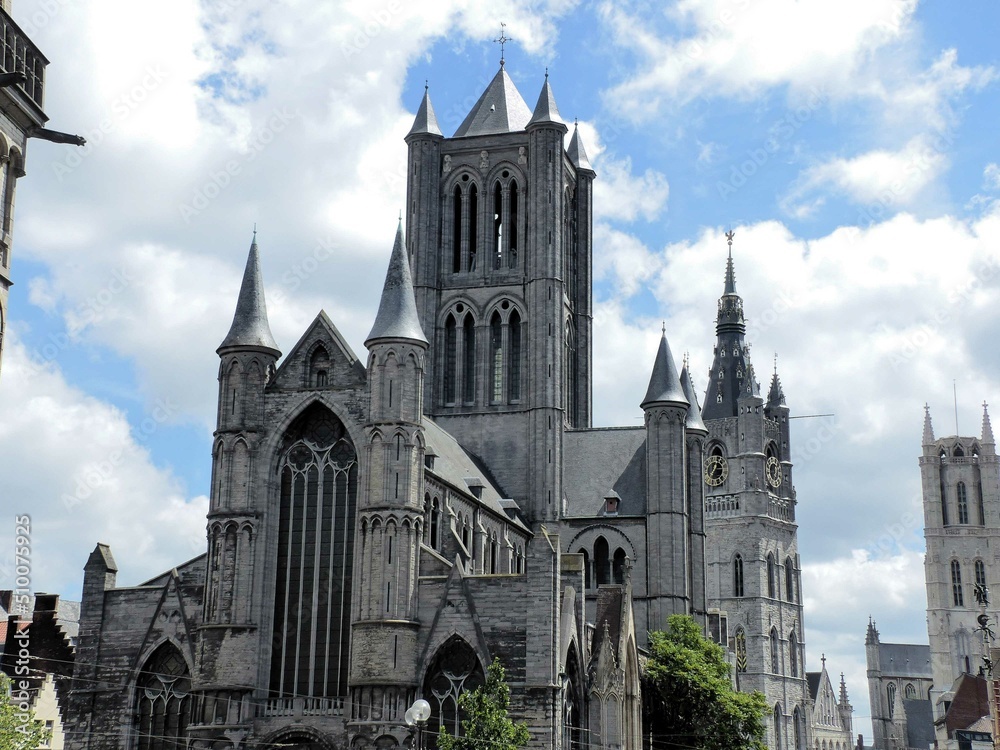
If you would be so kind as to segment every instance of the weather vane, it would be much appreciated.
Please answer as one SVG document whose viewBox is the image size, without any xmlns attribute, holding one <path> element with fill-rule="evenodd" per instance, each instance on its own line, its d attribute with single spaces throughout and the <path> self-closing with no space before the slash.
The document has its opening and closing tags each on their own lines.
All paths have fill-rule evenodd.
<svg viewBox="0 0 1000 750">
<path fill-rule="evenodd" d="M 505 23 L 501 22 L 501 31 L 499 37 L 493 41 L 495 43 L 499 43 L 501 47 L 501 54 L 500 65 L 502 69 L 505 63 L 504 54 L 504 44 L 511 39 L 505 36 Z"/>
<path fill-rule="evenodd" d="M 730 230 L 725 234 L 729 247 L 731 248 L 735 234 L 735 230 Z"/>
</svg>

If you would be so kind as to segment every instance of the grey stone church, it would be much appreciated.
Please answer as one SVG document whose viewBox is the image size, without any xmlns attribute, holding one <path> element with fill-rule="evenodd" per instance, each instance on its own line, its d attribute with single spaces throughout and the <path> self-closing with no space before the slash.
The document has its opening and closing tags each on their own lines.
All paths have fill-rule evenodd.
<svg viewBox="0 0 1000 750">
<path fill-rule="evenodd" d="M 765 399 L 753 373 L 731 257 L 718 313 L 718 343 L 703 412 L 686 367 L 679 373 L 664 334 L 653 362 L 647 392 L 634 394 L 645 415 L 643 427 L 592 427 L 592 169 L 578 131 L 568 141 L 547 78 L 531 111 L 502 67 L 452 137 L 442 136 L 427 92 L 408 136 L 406 230 L 398 229 L 376 318 L 360 359 L 322 311 L 284 358 L 268 327 L 257 245 L 251 247 L 231 329 L 219 348 L 219 403 L 205 553 L 139 586 L 118 587 L 111 549 L 99 544 L 86 564 L 73 693 L 68 697 L 69 746 L 75 749 L 392 748 L 413 743 L 403 715 L 418 697 L 433 708 L 426 732 L 432 745 L 438 726 L 460 732 L 458 696 L 481 682 L 494 657 L 504 665 L 512 690 L 512 714 L 530 724 L 533 748 L 641 748 L 640 657 L 649 630 L 662 627 L 671 613 L 692 614 L 730 649 L 740 688 L 764 690 L 770 703 L 768 744 L 775 748 L 811 748 L 813 702 L 807 685 L 787 410 L 777 374 Z"/>
</svg>

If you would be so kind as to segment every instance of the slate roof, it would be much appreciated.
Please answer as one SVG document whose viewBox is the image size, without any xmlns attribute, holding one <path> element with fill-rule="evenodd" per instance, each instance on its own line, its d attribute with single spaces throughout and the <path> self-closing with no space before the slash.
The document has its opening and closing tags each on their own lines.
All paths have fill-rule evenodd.
<svg viewBox="0 0 1000 750">
<path fill-rule="evenodd" d="M 903 705 L 906 717 L 907 747 L 922 748 L 933 746 L 935 742 L 935 735 L 933 723 L 933 708 L 930 699 L 914 700 L 904 700 Z"/>
<path fill-rule="evenodd" d="M 270 330 L 267 317 L 263 283 L 261 274 L 258 246 L 255 235 L 250 248 L 232 325 L 227 335 L 217 351 L 232 347 L 252 347 L 270 350 L 277 356 L 280 352 Z"/>
<path fill-rule="evenodd" d="M 564 435 L 564 490 L 566 501 L 566 513 L 568 517 L 596 517 L 603 514 L 606 494 L 613 490 L 621 497 L 617 515 L 642 515 L 646 509 L 646 430 L 642 427 L 569 430 Z"/>
<path fill-rule="evenodd" d="M 806 675 L 810 697 L 814 700 L 818 697 L 819 689 L 821 684 L 822 672 L 807 672 Z"/>
<path fill-rule="evenodd" d="M 708 430 L 703 421 L 701 415 L 701 411 L 687 365 L 682 368 L 680 379 L 682 388 L 686 398 L 690 403 L 687 414 L 685 426 L 687 430 L 700 431 L 707 434 Z"/>
<path fill-rule="evenodd" d="M 528 124 L 545 123 L 554 123 L 563 124 L 548 79 L 548 74 L 546 73 L 545 80 L 534 110 Z"/>
<path fill-rule="evenodd" d="M 514 132 L 524 130 L 533 115 L 505 70 L 502 66 L 453 136 L 462 137 Z"/>
<path fill-rule="evenodd" d="M 608 637 L 611 650 L 619 658 L 619 647 L 623 625 L 622 620 L 622 604 L 624 593 L 624 587 L 620 585 L 603 585 L 598 588 L 594 642 L 592 646 L 592 653 L 598 653 L 600 644 L 600 640 L 603 636 L 606 622 L 608 626 Z"/>
<path fill-rule="evenodd" d="M 568 156 L 575 167 L 579 170 L 586 170 L 593 171 L 591 164 L 579 134 L 578 125 L 574 125 L 574 130 L 567 152 Z"/>
<path fill-rule="evenodd" d="M 424 96 L 419 107 L 413 124 L 407 136 L 431 134 L 430 135 L 442 136 L 443 135 L 440 129 L 429 95 L 429 89 L 425 86 Z"/>
<path fill-rule="evenodd" d="M 690 403 L 681 386 L 679 375 L 664 332 L 661 338 L 646 394 L 641 404 L 642 408 L 654 403 L 673 403 L 689 407 Z"/>
<path fill-rule="evenodd" d="M 408 257 L 404 247 L 402 224 L 400 220 L 375 321 L 365 343 L 366 347 L 375 339 L 406 339 L 427 344 L 427 338 L 422 330 L 417 312 Z"/>
<path fill-rule="evenodd" d="M 932 675 L 930 659 L 930 645 L 916 644 L 879 643 L 879 662 L 883 676 L 892 676 L 931 679 Z"/>
</svg>

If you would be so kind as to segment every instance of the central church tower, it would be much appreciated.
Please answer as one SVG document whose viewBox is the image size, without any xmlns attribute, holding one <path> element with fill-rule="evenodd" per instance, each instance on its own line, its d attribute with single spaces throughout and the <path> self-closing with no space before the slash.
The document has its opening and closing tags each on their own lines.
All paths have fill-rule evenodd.
<svg viewBox="0 0 1000 750">
<path fill-rule="evenodd" d="M 561 512 L 563 429 L 591 426 L 592 301 L 591 278 L 592 169 L 575 131 L 567 150 L 562 143 L 568 127 L 561 121 L 547 75 L 533 111 L 528 108 L 502 64 L 499 70 L 452 138 L 443 137 L 427 92 L 406 140 L 409 148 L 407 199 L 408 247 L 421 326 L 432 343 L 425 374 L 424 410 L 475 454 L 503 457 L 490 463 L 499 484 L 533 522 L 557 520 Z"/>
<path fill-rule="evenodd" d="M 707 583 L 709 606 L 728 615 L 728 635 L 735 658 L 737 688 L 745 692 L 760 690 L 768 700 L 768 746 L 772 748 L 797 748 L 805 746 L 809 729 L 807 707 L 809 695 L 805 677 L 803 613 L 789 431 L 789 411 L 776 370 L 766 400 L 762 395 L 750 357 L 742 299 L 737 293 L 729 233 L 730 254 L 726 266 L 724 290 L 718 304 L 716 345 L 702 417 L 710 433 L 705 443 L 704 462 Z"/>
</svg>

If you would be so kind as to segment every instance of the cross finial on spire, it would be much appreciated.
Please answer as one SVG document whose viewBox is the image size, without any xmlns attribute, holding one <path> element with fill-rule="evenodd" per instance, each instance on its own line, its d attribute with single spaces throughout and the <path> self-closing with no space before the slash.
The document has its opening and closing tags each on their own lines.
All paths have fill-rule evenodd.
<svg viewBox="0 0 1000 750">
<path fill-rule="evenodd" d="M 824 670 L 825 670 L 826 666 L 826 659 L 825 654 L 824 652 L 821 656 L 822 665 Z"/>
<path fill-rule="evenodd" d="M 504 44 L 511 39 L 505 36 L 505 23 L 501 22 L 501 31 L 499 37 L 493 41 L 495 43 L 499 43 L 501 47 L 501 54 L 500 65 L 502 69 L 505 65 L 504 52 Z M 547 76 L 547 68 L 546 70 L 546 78 Z"/>
<path fill-rule="evenodd" d="M 256 223 L 254 223 L 253 230 L 253 241 L 255 244 L 256 240 L 257 231 L 256 227 Z"/>
<path fill-rule="evenodd" d="M 664 336 L 665 334 L 665 320 L 662 321 L 661 331 Z"/>
</svg>

